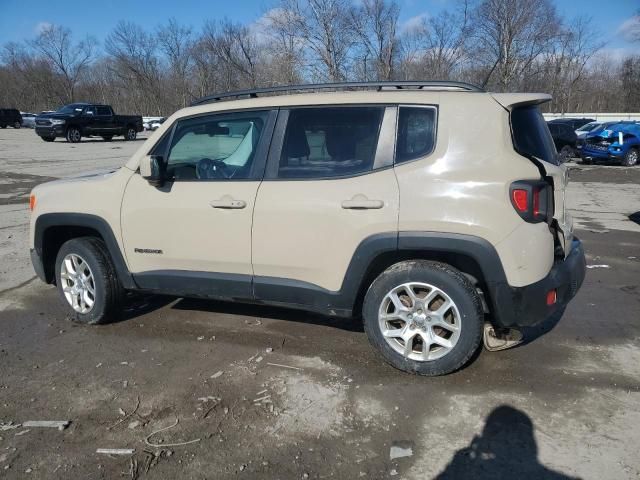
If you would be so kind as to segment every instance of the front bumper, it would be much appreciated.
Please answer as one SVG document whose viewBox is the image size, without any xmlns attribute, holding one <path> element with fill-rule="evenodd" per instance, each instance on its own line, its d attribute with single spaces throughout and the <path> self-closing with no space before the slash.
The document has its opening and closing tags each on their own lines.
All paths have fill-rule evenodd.
<svg viewBox="0 0 640 480">
<path fill-rule="evenodd" d="M 558 311 L 564 308 L 575 295 L 581 286 L 586 274 L 586 263 L 582 243 L 574 237 L 570 254 L 563 260 L 556 262 L 547 276 L 536 283 L 522 287 L 512 287 L 507 284 L 494 285 L 492 289 L 494 309 L 498 310 L 494 313 L 494 320 L 497 326 L 514 328 L 532 326 L 545 320 Z M 547 306 L 547 293 L 554 289 L 556 290 L 556 303 Z"/>
<path fill-rule="evenodd" d="M 46 283 L 47 283 L 47 280 L 42 259 L 40 255 L 36 249 L 31 249 L 30 252 L 31 259 L 34 270 L 39 279 Z"/>
<path fill-rule="evenodd" d="M 61 137 L 65 135 L 65 125 L 60 125 L 44 126 L 36 125 L 35 129 L 35 133 L 39 136 L 44 137 Z"/>
<path fill-rule="evenodd" d="M 581 158 L 596 159 L 602 159 L 621 160 L 624 156 L 624 152 L 620 151 L 603 150 L 591 149 L 585 146 L 584 145 L 580 151 Z"/>
</svg>

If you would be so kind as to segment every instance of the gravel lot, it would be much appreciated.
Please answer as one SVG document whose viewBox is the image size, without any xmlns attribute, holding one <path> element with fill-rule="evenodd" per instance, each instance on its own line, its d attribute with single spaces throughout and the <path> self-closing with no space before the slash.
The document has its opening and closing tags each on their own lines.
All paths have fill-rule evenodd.
<svg viewBox="0 0 640 480">
<path fill-rule="evenodd" d="M 296 311 L 161 297 L 131 297 L 126 320 L 106 327 L 82 327 L 68 320 L 53 288 L 34 279 L 27 253 L 28 191 L 43 180 L 122 164 L 142 142 L 43 143 L 31 130 L 0 130 L 0 478 L 376 478 L 594 478 L 637 479 L 640 475 L 640 253 L 640 168 L 574 166 L 568 197 L 590 264 L 608 267 L 589 269 L 585 285 L 564 314 L 527 333 L 527 344 L 498 353 L 481 352 L 474 365 L 447 377 L 431 379 L 414 377 L 388 368 L 369 347 L 359 322 L 336 320 Z M 11 426 L 31 420 L 71 420 L 66 430 Z M 134 448 L 133 457 L 95 454 L 97 448 Z"/>
</svg>

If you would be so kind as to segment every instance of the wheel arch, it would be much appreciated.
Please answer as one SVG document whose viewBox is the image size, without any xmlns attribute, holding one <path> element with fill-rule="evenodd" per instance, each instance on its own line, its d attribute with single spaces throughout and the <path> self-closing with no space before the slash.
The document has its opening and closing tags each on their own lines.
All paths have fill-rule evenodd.
<svg viewBox="0 0 640 480">
<path fill-rule="evenodd" d="M 54 269 L 56 257 L 60 248 L 65 242 L 74 238 L 85 237 L 93 237 L 101 239 L 105 244 L 115 267 L 118 278 L 124 288 L 135 288 L 135 284 L 125 262 L 113 232 L 106 220 L 94 215 L 74 213 L 49 213 L 38 216 L 35 223 L 34 248 L 42 263 L 46 283 L 51 283 L 55 281 Z"/>
<path fill-rule="evenodd" d="M 494 292 L 496 285 L 508 283 L 499 257 L 495 249 L 487 240 L 474 236 L 450 233 L 428 232 L 399 232 L 396 247 L 369 254 L 365 253 L 370 250 L 365 239 L 353 258 L 367 258 L 365 269 L 361 267 L 359 275 L 351 271 L 355 269 L 353 260 L 345 279 L 344 290 L 351 288 L 353 301 L 352 310 L 355 316 L 360 314 L 364 297 L 373 280 L 385 270 L 397 262 L 414 259 L 438 261 L 448 264 L 473 278 L 483 293 L 488 307 L 494 319 L 499 313 Z M 349 287 L 350 278 L 358 278 L 357 285 Z"/>
</svg>

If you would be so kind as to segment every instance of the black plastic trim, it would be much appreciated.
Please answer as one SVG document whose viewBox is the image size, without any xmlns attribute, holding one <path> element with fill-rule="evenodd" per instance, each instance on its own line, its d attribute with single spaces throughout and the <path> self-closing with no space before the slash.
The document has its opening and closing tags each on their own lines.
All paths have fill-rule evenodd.
<svg viewBox="0 0 640 480">
<path fill-rule="evenodd" d="M 77 213 L 49 213 L 40 215 L 36 220 L 35 225 L 34 247 L 37 256 L 43 260 L 46 246 L 44 244 L 44 237 L 47 229 L 51 227 L 83 227 L 92 229 L 99 233 L 105 243 L 115 267 L 118 278 L 125 289 L 134 289 L 137 287 L 129 271 L 118 244 L 111 228 L 107 222 L 102 218 L 94 215 Z"/>
<path fill-rule="evenodd" d="M 199 297 L 229 300 L 253 300 L 251 284 L 252 275 L 193 271 L 171 270 L 159 270 L 133 274 L 136 283 L 142 290 L 178 296 Z"/>
</svg>

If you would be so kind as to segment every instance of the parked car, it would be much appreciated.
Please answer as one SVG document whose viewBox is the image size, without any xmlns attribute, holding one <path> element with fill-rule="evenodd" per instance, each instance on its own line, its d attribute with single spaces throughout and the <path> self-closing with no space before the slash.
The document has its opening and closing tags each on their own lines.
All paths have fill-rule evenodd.
<svg viewBox="0 0 640 480">
<path fill-rule="evenodd" d="M 166 120 L 165 117 L 160 117 L 159 119 L 155 120 L 154 120 L 150 123 L 150 127 L 149 129 L 153 131 L 157 130 L 164 122 Z"/>
<path fill-rule="evenodd" d="M 22 118 L 20 113 L 17 109 L 9 108 L 0 108 L 0 128 L 4 129 L 8 126 L 12 126 L 13 128 L 17 129 L 21 128 Z"/>
<path fill-rule="evenodd" d="M 600 129 L 587 134 L 581 149 L 581 155 L 583 162 L 588 163 L 595 161 L 613 161 L 618 162 L 625 166 L 634 166 L 638 164 L 640 153 L 640 123 L 636 122 L 618 122 L 606 126 L 606 128 Z"/>
<path fill-rule="evenodd" d="M 145 130 L 155 130 L 152 128 L 152 124 L 158 123 L 161 119 L 164 121 L 164 117 L 154 116 L 156 117 L 150 116 L 147 116 L 143 117 L 143 126 Z"/>
<path fill-rule="evenodd" d="M 589 118 L 577 118 L 563 117 L 561 118 L 557 118 L 549 121 L 548 123 L 559 123 L 568 125 L 574 130 L 575 130 L 590 122 L 594 122 L 596 120 Z"/>
<path fill-rule="evenodd" d="M 89 324 L 105 323 L 119 317 L 125 291 L 132 290 L 285 306 L 335 316 L 362 318 L 370 342 L 384 360 L 400 370 L 425 375 L 444 375 L 467 365 L 482 344 L 493 350 L 511 346 L 523 339 L 519 329 L 539 323 L 562 310 L 580 288 L 586 269 L 582 243 L 574 236 L 571 217 L 565 213 L 566 167 L 560 162 L 538 105 L 551 99 L 550 95 L 529 93 L 488 93 L 477 87 L 457 82 L 357 82 L 358 92 L 351 83 L 274 88 L 214 95 L 172 115 L 123 167 L 109 173 L 41 184 L 31 192 L 31 259 L 40 279 L 56 285 L 61 299 L 75 320 Z M 483 119 L 468 129 L 468 118 Z M 331 89 L 331 95 L 304 92 Z M 299 94 L 270 95 L 288 89 Z"/>
<path fill-rule="evenodd" d="M 28 128 L 35 128 L 35 121 L 36 115 L 32 113 L 21 112 L 22 122 L 22 126 Z"/>
<path fill-rule="evenodd" d="M 115 136 L 123 135 L 125 140 L 135 140 L 138 132 L 142 132 L 142 117 L 134 115 L 116 115 L 110 105 L 82 103 L 74 103 L 61 108 L 54 113 L 39 114 L 36 120 L 36 132 L 44 141 L 51 142 L 57 137 L 65 137 L 68 142 L 75 143 L 80 142 L 82 137 L 90 137 L 101 136 L 105 141 L 109 141 Z"/>
<path fill-rule="evenodd" d="M 559 156 L 562 161 L 566 161 L 576 156 L 577 142 L 578 137 L 572 127 L 567 124 L 556 122 L 548 122 L 547 124 L 557 151 Z"/>
</svg>

